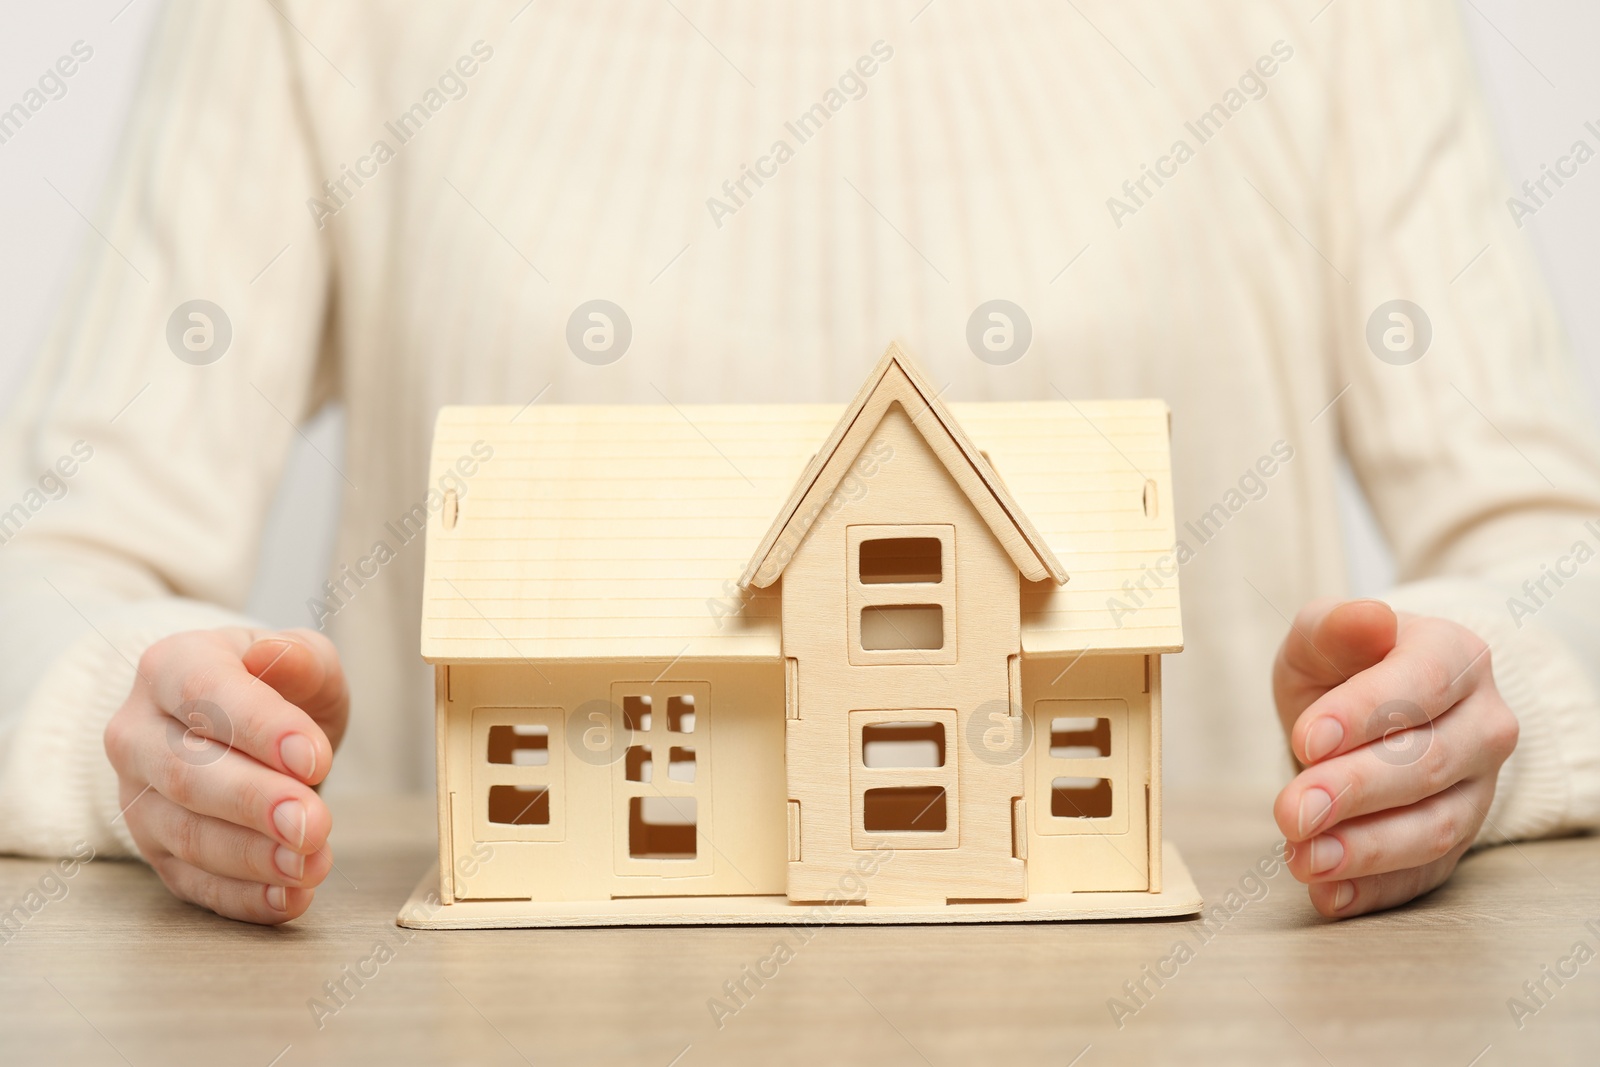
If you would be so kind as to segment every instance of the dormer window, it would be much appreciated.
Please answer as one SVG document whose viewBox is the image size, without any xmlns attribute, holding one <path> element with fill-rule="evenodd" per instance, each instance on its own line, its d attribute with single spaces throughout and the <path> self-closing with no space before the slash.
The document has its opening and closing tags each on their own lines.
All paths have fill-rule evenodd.
<svg viewBox="0 0 1600 1067">
<path fill-rule="evenodd" d="M 849 661 L 854 665 L 953 664 L 956 660 L 954 552 L 955 527 L 947 525 L 906 525 L 898 526 L 851 526 L 847 536 L 848 562 Z"/>
</svg>

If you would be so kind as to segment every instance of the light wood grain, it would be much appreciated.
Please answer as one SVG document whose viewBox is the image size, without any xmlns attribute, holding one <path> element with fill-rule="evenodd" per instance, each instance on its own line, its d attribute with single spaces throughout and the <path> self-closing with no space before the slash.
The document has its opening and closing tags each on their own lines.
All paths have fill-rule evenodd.
<svg viewBox="0 0 1600 1067">
<path fill-rule="evenodd" d="M 968 744 L 971 721 L 1008 708 L 1009 657 L 1020 652 L 1017 566 L 991 525 L 905 408 L 896 401 L 864 424 L 874 447 L 892 456 L 863 495 L 818 515 L 795 546 L 783 572 L 783 651 L 798 660 L 799 715 L 787 721 L 785 766 L 789 799 L 799 801 L 802 860 L 789 864 L 787 893 L 792 900 L 815 902 L 837 893 L 842 874 L 878 843 L 894 848 L 893 862 L 878 867 L 865 886 L 867 905 L 930 903 L 950 899 L 1018 900 L 1049 886 L 1029 885 L 1027 865 L 1013 854 L 1012 800 L 1025 794 L 1021 760 L 980 759 Z M 943 755 L 938 768 L 867 768 L 862 761 L 861 736 L 865 724 L 891 720 L 904 709 L 903 721 L 935 721 L 943 731 Z M 937 539 L 943 561 L 936 582 L 863 584 L 859 567 L 862 542 L 893 535 Z M 942 605 L 942 647 L 865 650 L 859 632 L 863 607 L 896 603 Z M 869 833 L 864 818 L 867 789 L 919 786 L 942 789 L 947 812 L 939 832 Z M 855 451 L 837 453 L 853 462 Z"/>
<path fill-rule="evenodd" d="M 452 665 L 451 700 L 440 705 L 446 756 L 439 804 L 452 813 L 452 849 L 441 851 L 440 864 L 452 874 L 444 899 L 608 900 L 613 896 L 783 893 L 787 847 L 784 772 L 783 668 L 780 660 L 759 664 L 682 659 L 612 664 Z M 649 859 L 630 856 L 629 816 L 632 797 L 694 798 L 693 858 Z M 487 762 L 486 727 L 514 723 L 548 726 L 547 763 L 521 767 Z M 487 807 L 490 787 L 509 784 L 548 788 L 546 823 L 521 826 L 490 822 Z M 669 699 L 680 694 L 695 698 L 694 721 L 690 732 L 674 732 L 668 711 Z M 622 707 L 629 696 L 651 698 L 648 729 L 629 729 Z M 672 749 L 694 755 L 693 781 L 672 780 L 668 769 Z M 627 752 L 650 757 L 635 769 L 645 780 L 629 781 Z"/>
<path fill-rule="evenodd" d="M 676 656 L 691 642 L 690 657 L 776 659 L 781 645 L 778 590 L 739 588 L 739 578 L 808 463 L 845 411 L 842 405 L 537 405 L 520 414 L 515 407 L 446 407 L 439 412 L 429 484 L 452 477 L 463 485 L 455 527 L 444 528 L 440 512 L 428 512 L 421 649 L 430 663 Z M 1183 645 L 1176 564 L 1167 406 L 1159 400 L 1050 401 L 950 403 L 948 416 L 983 454 L 1011 500 L 1058 559 L 1071 581 L 1026 583 L 1022 604 L 1022 646 L 1029 655 L 1070 654 L 1086 649 L 1173 652 Z M 881 465 L 857 465 L 833 500 L 847 501 L 872 492 Z M 493 452 L 464 477 L 458 465 L 475 447 Z M 1144 509 L 1146 481 L 1154 482 L 1155 511 Z"/>
<path fill-rule="evenodd" d="M 615 898 L 773 895 L 775 864 L 787 864 L 784 892 L 796 904 L 835 899 L 842 878 L 885 848 L 897 862 L 873 867 L 862 893 L 866 907 L 1027 901 L 1033 894 L 1160 891 L 1161 839 L 1149 831 L 1160 784 L 1153 776 L 1152 657 L 1181 648 L 1172 521 L 1161 505 L 1170 476 L 1169 417 L 1160 401 L 1102 401 L 1101 417 L 1136 428 L 1125 447 L 1160 459 L 1141 467 L 1072 401 L 1044 404 L 1044 424 L 996 418 L 995 404 L 971 408 L 1021 485 L 1043 476 L 1029 497 L 1063 548 L 1091 542 L 1102 557 L 1067 594 L 1068 571 L 994 465 L 899 346 L 891 344 L 814 453 L 807 410 L 603 408 L 506 413 L 506 408 L 446 408 L 437 419 L 431 474 L 443 491 L 403 521 L 427 526 L 420 650 L 438 668 L 440 901 L 527 916 L 516 902 L 593 903 L 594 918 L 616 918 Z M 869 764 L 865 735 L 919 723 L 939 739 L 936 763 Z M 1042 746 L 1028 760 L 987 740 L 997 731 L 1015 741 L 1086 715 L 1109 738 Z M 934 570 L 865 572 L 869 546 L 934 545 Z M 649 701 L 693 703 L 703 724 L 694 738 L 646 722 Z M 737 586 L 730 558 L 772 513 Z M 779 723 L 775 685 L 730 684 L 736 671 L 776 684 L 781 662 L 786 717 Z M 781 509 L 772 511 L 782 472 L 802 467 Z M 1038 616 L 1058 640 L 1027 640 L 1027 618 Z M 617 743 L 587 752 L 575 742 L 599 732 Z M 710 449 L 685 453 L 683 421 Z M 653 661 L 680 637 L 687 639 L 658 672 Z M 1180 914 L 1193 895 L 1178 894 L 1161 913 Z M 1128 899 L 1125 915 L 1149 914 L 1150 902 Z M 766 795 L 781 776 L 788 796 Z M 734 714 L 716 710 L 735 691 Z"/>
<path fill-rule="evenodd" d="M 1407 909 L 1335 925 L 1317 917 L 1286 872 L 1268 880 L 1266 896 L 1239 909 L 1119 1031 L 1106 1003 L 1183 940 L 1199 944 L 1197 921 L 955 927 L 826 928 L 810 940 L 719 1031 L 706 1002 L 773 952 L 772 928 L 399 932 L 392 917 L 434 854 L 433 798 L 335 803 L 334 872 L 308 916 L 284 929 L 262 929 L 218 919 L 174 901 L 142 865 L 93 862 L 68 882 L 69 892 L 0 946 L 0 1059 L 7 1063 L 186 1063 L 266 1065 L 289 1045 L 279 1064 L 399 1063 L 659 1065 L 735 1064 L 1068 1064 L 1089 1046 L 1078 1067 L 1112 1063 L 1437 1064 L 1464 1067 L 1490 1045 L 1480 1064 L 1589 1063 L 1600 1036 L 1600 961 L 1588 965 L 1518 1031 L 1505 1002 L 1583 939 L 1600 948 L 1586 921 L 1600 916 L 1600 839 L 1517 844 L 1470 857 L 1451 884 Z M 1165 828 L 1182 849 L 1208 902 L 1220 903 L 1277 840 L 1265 796 L 1173 794 L 1165 806 Z M 307 1004 L 324 983 L 371 954 L 375 943 L 398 944 L 393 956 L 319 1032 Z M 0 860 L 0 905 L 18 902 L 51 868 L 42 861 Z"/>
<path fill-rule="evenodd" d="M 428 868 L 397 913 L 398 925 L 419 930 L 761 925 L 804 929 L 810 934 L 825 925 L 888 925 L 974 923 L 1054 922 L 1162 918 L 1199 914 L 1203 901 L 1175 845 L 1167 841 L 1165 862 L 1170 872 L 1164 893 L 1115 891 L 1051 894 L 1031 893 L 1026 900 L 860 906 L 868 899 L 858 887 L 876 875 L 866 864 L 857 878 L 837 885 L 831 902 L 795 903 L 782 894 L 618 898 L 607 901 L 460 901 L 445 906 L 440 899 L 438 870 Z"/>
<path fill-rule="evenodd" d="M 896 344 L 891 344 L 804 473 L 740 579 L 741 585 L 769 586 L 781 576 L 801 542 L 809 536 L 810 521 L 826 507 L 888 412 L 896 406 L 905 413 L 1010 556 L 1025 580 L 1064 583 L 1068 576 L 1050 546 L 1018 506 L 989 463 L 939 399 L 938 394 Z"/>
</svg>

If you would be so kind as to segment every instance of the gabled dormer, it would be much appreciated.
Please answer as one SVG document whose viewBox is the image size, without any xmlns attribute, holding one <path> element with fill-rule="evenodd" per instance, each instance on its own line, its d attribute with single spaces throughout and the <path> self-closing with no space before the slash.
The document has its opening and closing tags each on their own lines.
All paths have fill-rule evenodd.
<svg viewBox="0 0 1600 1067">
<path fill-rule="evenodd" d="M 741 577 L 741 586 L 766 588 L 778 579 L 818 517 L 828 508 L 865 449 L 871 435 L 896 405 L 938 458 L 944 469 L 988 525 L 1025 580 L 1064 584 L 1069 578 L 1053 551 L 1014 500 L 984 454 L 973 443 L 920 372 L 895 343 L 890 345 L 826 440 L 808 464 Z"/>
</svg>

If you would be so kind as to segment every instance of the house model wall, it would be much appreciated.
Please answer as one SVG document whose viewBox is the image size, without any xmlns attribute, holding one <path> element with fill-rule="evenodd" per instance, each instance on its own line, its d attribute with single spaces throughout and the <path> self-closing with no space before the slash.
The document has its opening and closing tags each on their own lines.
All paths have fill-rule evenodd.
<svg viewBox="0 0 1600 1067">
<path fill-rule="evenodd" d="M 1165 572 L 1173 545 L 1168 410 L 1158 400 L 944 404 L 900 349 L 891 346 L 850 405 L 581 406 L 444 408 L 436 426 L 432 475 L 442 477 L 465 455 L 492 453 L 428 521 L 421 654 L 436 667 L 441 917 L 410 925 L 523 925 L 679 921 L 780 921 L 806 905 L 829 904 L 832 922 L 1186 913 L 1200 900 L 1160 832 L 1161 655 L 1181 649 L 1177 574 Z"/>
</svg>

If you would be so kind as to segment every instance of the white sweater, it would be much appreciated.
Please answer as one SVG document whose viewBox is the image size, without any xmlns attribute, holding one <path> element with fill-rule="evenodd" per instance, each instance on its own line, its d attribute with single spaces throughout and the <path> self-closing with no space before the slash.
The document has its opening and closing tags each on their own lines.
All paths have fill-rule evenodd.
<svg viewBox="0 0 1600 1067">
<path fill-rule="evenodd" d="M 99 734 L 127 690 L 141 649 L 165 633 L 240 620 L 267 509 L 300 421 L 335 397 L 349 414 L 337 562 L 357 561 L 424 494 L 430 423 L 442 403 L 844 401 L 891 337 L 903 340 L 950 399 L 1160 396 L 1173 405 L 1178 531 L 1194 554 L 1181 569 L 1188 650 L 1169 661 L 1165 728 L 1169 782 L 1282 782 L 1288 768 L 1268 686 L 1271 656 L 1294 610 L 1346 581 L 1333 484 L 1338 454 L 1347 455 L 1399 560 L 1395 605 L 1458 619 L 1490 640 L 1497 683 L 1524 725 L 1485 834 L 1542 835 L 1600 822 L 1600 566 L 1587 561 L 1600 536 L 1600 454 L 1545 293 L 1514 225 L 1453 5 L 1446 0 L 1344 0 L 1320 13 L 1290 2 L 1066 5 L 636 3 L 340 3 L 177 0 L 161 24 L 119 170 L 58 323 L 0 435 L 0 850 L 130 849 Z M 420 789 L 430 778 L 432 685 L 417 653 L 421 542 L 417 540 L 329 622 L 354 684 L 354 714 L 331 789 Z M 632 346 L 607 367 L 575 359 L 564 339 L 572 309 L 593 297 L 616 301 L 632 319 Z M 993 297 L 1025 308 L 1034 337 L 1024 358 L 998 367 L 976 359 L 965 338 L 969 314 Z M 225 308 L 233 339 L 219 361 L 192 366 L 168 348 L 168 316 L 194 298 Z M 1419 361 L 1380 361 L 1365 338 L 1373 310 L 1401 297 L 1426 309 L 1432 342 Z M 1276 447 L 1294 452 L 1268 479 L 1251 472 Z"/>
</svg>

